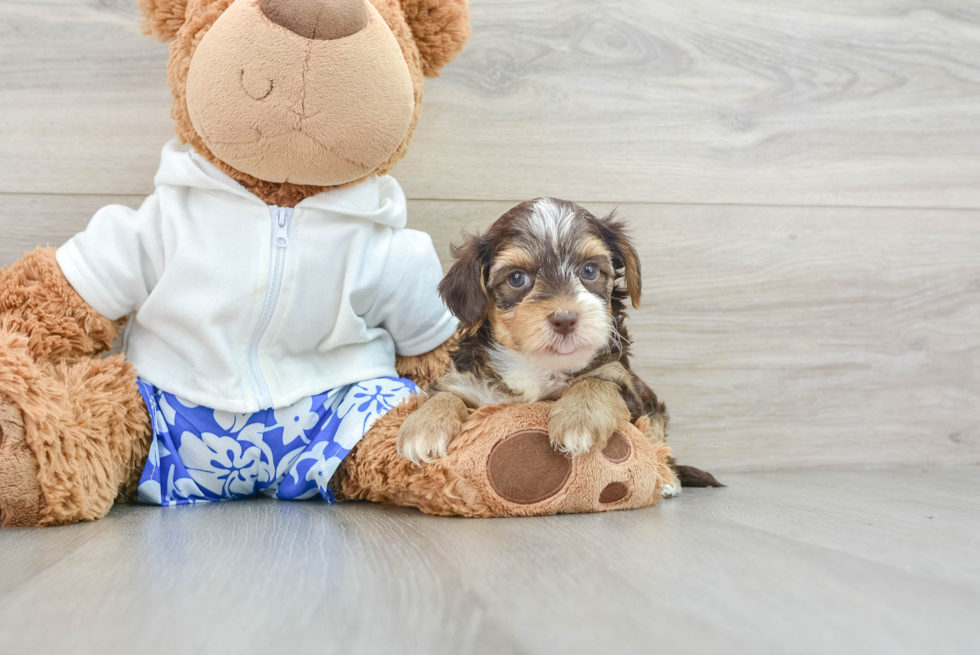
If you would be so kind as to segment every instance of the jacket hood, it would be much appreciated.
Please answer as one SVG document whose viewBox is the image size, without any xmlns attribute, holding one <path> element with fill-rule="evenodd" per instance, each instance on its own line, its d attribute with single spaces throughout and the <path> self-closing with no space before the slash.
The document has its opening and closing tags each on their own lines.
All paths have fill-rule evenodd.
<svg viewBox="0 0 980 655">
<path fill-rule="evenodd" d="M 332 189 L 304 199 L 295 207 L 360 218 L 393 228 L 405 228 L 407 216 L 407 204 L 404 194 L 394 177 L 374 175 L 355 185 Z M 161 156 L 161 164 L 154 180 L 155 186 L 185 187 L 229 194 L 242 198 L 250 202 L 264 205 L 263 201 L 246 189 L 242 185 L 197 154 L 192 148 L 173 139 L 164 146 Z"/>
</svg>

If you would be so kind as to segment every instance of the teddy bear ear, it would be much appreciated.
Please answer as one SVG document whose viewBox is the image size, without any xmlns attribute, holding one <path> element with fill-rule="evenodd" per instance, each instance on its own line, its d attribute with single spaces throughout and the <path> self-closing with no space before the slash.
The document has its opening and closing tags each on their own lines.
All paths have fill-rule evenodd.
<svg viewBox="0 0 980 655">
<path fill-rule="evenodd" d="M 138 0 L 140 9 L 144 17 L 141 27 L 144 34 L 150 35 L 164 42 L 173 39 L 184 22 L 187 0 Z"/>
<path fill-rule="evenodd" d="M 399 0 L 407 22 L 411 29 L 422 59 L 423 73 L 426 77 L 436 77 L 443 66 L 456 58 L 462 50 L 471 33 L 469 21 L 469 0 Z"/>
</svg>

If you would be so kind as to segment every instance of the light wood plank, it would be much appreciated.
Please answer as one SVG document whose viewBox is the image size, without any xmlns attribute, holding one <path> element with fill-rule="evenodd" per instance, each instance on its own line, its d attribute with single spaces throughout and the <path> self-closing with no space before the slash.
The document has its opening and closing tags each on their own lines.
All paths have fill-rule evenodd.
<svg viewBox="0 0 980 655">
<path fill-rule="evenodd" d="M 553 195 L 593 200 L 646 202 L 980 207 L 980 8 L 966 0 L 943 0 L 923 5 L 907 1 L 695 0 L 681 3 L 664 0 L 482 0 L 473 4 L 474 37 L 461 59 L 427 84 L 426 107 L 408 158 L 395 171 L 411 198 L 500 199 Z M 133 0 L 0 0 L 0 192 L 149 193 L 161 146 L 172 134 L 166 76 L 167 47 L 139 34 L 137 12 Z"/>
<path fill-rule="evenodd" d="M 630 222 L 644 267 L 644 309 L 633 312 L 634 366 L 667 403 L 672 415 L 671 444 L 680 459 L 718 471 L 841 464 L 980 462 L 980 231 L 980 211 L 623 205 L 619 213 Z M 0 222 L 7 238 L 0 247 L 0 263 L 6 264 L 37 243 L 57 243 L 84 226 L 95 209 L 111 201 L 138 206 L 140 197 L 6 195 L 3 200 L 9 216 L 33 217 L 33 222 Z M 449 244 L 465 229 L 482 229 L 509 207 L 509 203 L 410 201 L 410 227 L 430 231 L 446 266 L 449 262 Z M 601 214 L 611 205 L 588 205 Z"/>
<path fill-rule="evenodd" d="M 84 229 L 96 211 L 109 204 L 121 204 L 138 208 L 144 196 L 66 195 L 0 194 L 0 202 L 4 203 L 5 209 L 0 219 L 0 229 L 4 237 L 0 240 L 0 266 L 6 266 L 37 246 L 60 246 L 76 233 Z"/>
<path fill-rule="evenodd" d="M 201 652 L 266 652 L 276 649 L 330 653 L 573 653 L 624 652 L 965 653 L 979 644 L 980 579 L 965 546 L 980 542 L 976 522 L 956 523 L 961 516 L 980 512 L 977 495 L 962 493 L 980 483 L 980 468 L 868 471 L 806 471 L 732 475 L 727 490 L 695 490 L 648 510 L 537 519 L 469 520 L 426 517 L 414 511 L 363 504 L 327 507 L 318 502 L 239 501 L 179 508 L 117 508 L 102 522 L 102 532 L 69 548 L 27 584 L 10 589 L 0 580 L 0 650 L 21 653 L 160 653 L 192 648 Z M 16 531 L 17 545 L 0 549 L 0 571 L 16 567 L 32 548 L 45 548 L 60 534 L 84 533 L 93 526 L 80 525 L 57 529 Z M 938 543 L 963 542 L 957 549 L 924 548 L 910 558 L 906 544 L 929 535 Z M 824 511 L 804 513 L 802 505 L 820 499 Z M 870 524 L 854 539 L 857 516 Z M 960 509 L 949 510 L 950 497 L 959 498 Z"/>
</svg>

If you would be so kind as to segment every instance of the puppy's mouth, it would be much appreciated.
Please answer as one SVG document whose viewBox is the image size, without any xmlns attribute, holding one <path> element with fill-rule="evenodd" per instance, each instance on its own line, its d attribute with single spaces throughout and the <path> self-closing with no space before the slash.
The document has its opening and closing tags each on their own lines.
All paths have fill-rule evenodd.
<svg viewBox="0 0 980 655">
<path fill-rule="evenodd" d="M 576 339 L 569 337 L 565 337 L 546 346 L 545 350 L 554 355 L 568 355 L 576 353 L 579 350 L 580 346 Z"/>
</svg>

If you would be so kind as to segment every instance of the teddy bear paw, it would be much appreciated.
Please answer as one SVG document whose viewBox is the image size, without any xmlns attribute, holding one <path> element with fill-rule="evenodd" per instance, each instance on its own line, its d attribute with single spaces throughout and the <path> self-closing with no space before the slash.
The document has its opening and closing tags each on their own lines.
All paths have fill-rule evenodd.
<svg viewBox="0 0 980 655">
<path fill-rule="evenodd" d="M 558 511 L 600 511 L 648 504 L 649 489 L 636 489 L 637 477 L 632 469 L 635 465 L 633 447 L 627 437 L 619 430 L 613 433 L 601 451 L 576 459 L 566 453 L 555 450 L 548 432 L 542 429 L 530 429 L 517 432 L 506 437 L 494 446 L 487 461 L 487 475 L 490 486 L 495 494 L 509 503 L 525 506 L 541 504 L 561 494 L 574 498 L 574 506 L 563 507 Z"/>
<path fill-rule="evenodd" d="M 38 467 L 35 457 L 25 441 L 24 421 L 20 411 L 8 400 L 0 394 L 0 527 L 33 526 L 38 524 L 44 503 L 38 476 Z"/>
</svg>

